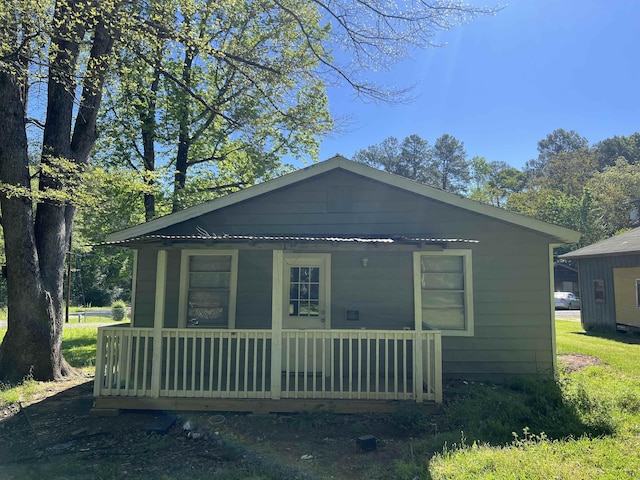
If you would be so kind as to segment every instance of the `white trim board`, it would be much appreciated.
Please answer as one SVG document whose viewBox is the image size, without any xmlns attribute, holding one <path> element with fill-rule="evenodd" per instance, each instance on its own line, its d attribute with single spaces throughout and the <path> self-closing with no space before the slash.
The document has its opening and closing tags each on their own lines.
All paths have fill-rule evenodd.
<svg viewBox="0 0 640 480">
<path fill-rule="evenodd" d="M 340 169 L 410 192 L 470 211 L 529 229 L 548 235 L 564 243 L 576 243 L 580 237 L 579 233 L 565 228 L 547 223 L 475 201 L 386 172 L 347 159 L 338 155 L 330 159 L 277 178 L 202 204 L 111 234 L 106 238 L 108 242 L 120 241 L 145 235 L 200 216 L 276 190 L 333 170 Z"/>
</svg>

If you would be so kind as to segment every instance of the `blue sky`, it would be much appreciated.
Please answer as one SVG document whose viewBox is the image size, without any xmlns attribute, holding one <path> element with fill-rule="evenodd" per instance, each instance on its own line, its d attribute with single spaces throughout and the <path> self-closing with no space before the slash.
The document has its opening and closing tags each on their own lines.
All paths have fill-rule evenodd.
<svg viewBox="0 0 640 480">
<path fill-rule="evenodd" d="M 464 142 L 469 158 L 476 155 L 485 157 L 489 161 L 504 161 L 520 169 L 527 160 L 537 157 L 537 142 L 558 127 L 576 131 L 593 143 L 615 135 L 628 135 L 640 130 L 640 0 L 515 0 L 495 16 L 483 17 L 439 35 L 436 40 L 446 46 L 412 53 L 412 59 L 395 66 L 392 71 L 379 77 L 396 86 L 415 85 L 412 103 L 397 105 L 366 103 L 354 98 L 348 87 L 331 87 L 328 92 L 332 115 L 337 118 L 350 117 L 347 131 L 331 135 L 322 142 L 319 159 L 324 160 L 338 153 L 351 157 L 355 152 L 393 136 L 401 140 L 411 134 L 417 134 L 433 143 L 441 134 L 448 133 Z"/>
</svg>

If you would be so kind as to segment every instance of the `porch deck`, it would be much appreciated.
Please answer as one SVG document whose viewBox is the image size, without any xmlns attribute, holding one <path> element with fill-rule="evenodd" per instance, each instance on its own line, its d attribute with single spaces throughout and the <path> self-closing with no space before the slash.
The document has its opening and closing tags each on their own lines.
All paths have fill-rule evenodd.
<svg viewBox="0 0 640 480">
<path fill-rule="evenodd" d="M 188 403 L 212 409 L 211 405 L 218 405 L 218 409 L 245 410 L 248 401 L 255 400 L 271 405 L 271 411 L 286 411 L 283 400 L 311 402 L 360 403 L 363 410 L 371 410 L 370 402 L 408 401 L 441 403 L 442 397 L 440 331 L 334 330 L 250 330 L 172 329 L 134 328 L 125 326 L 99 328 L 94 393 L 97 408 L 151 408 L 143 405 L 178 405 L 176 399 L 191 400 L 179 402 L 184 409 Z M 351 404 L 349 410 L 359 409 Z M 228 407 L 235 401 L 235 408 Z"/>
</svg>

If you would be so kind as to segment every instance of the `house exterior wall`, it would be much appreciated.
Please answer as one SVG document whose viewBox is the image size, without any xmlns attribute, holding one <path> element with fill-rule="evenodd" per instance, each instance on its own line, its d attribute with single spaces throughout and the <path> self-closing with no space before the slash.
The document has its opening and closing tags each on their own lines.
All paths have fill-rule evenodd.
<svg viewBox="0 0 640 480">
<path fill-rule="evenodd" d="M 240 250 L 238 260 L 238 283 L 236 309 L 236 328 L 263 328 L 267 329 L 271 328 L 272 265 L 273 261 L 271 250 Z"/>
<path fill-rule="evenodd" d="M 637 305 L 637 288 L 636 284 L 640 277 L 640 267 L 628 267 L 624 268 L 613 268 L 615 305 L 616 317 L 616 323 L 629 326 L 640 327 L 640 310 Z"/>
<path fill-rule="evenodd" d="M 433 200 L 340 170 L 335 170 L 311 179 L 158 231 L 166 235 L 195 234 L 197 226 L 211 233 L 258 234 L 413 235 L 434 238 L 462 238 L 479 240 L 479 244 L 455 244 L 454 248 L 472 248 L 475 334 L 471 337 L 443 337 L 443 374 L 449 377 L 497 379 L 522 374 L 550 373 L 553 365 L 552 312 L 548 245 L 551 239 L 543 234 Z M 332 251 L 332 328 L 373 328 L 400 329 L 414 326 L 412 251 L 406 250 L 390 251 L 384 248 L 343 249 L 331 250 L 329 246 L 318 246 L 315 252 Z M 244 245 L 239 254 L 238 292 L 236 328 L 270 328 L 271 251 L 262 246 L 262 250 Z M 139 278 L 154 272 L 146 258 L 139 258 Z M 359 322 L 346 321 L 345 309 L 358 309 L 362 315 Z M 149 295 L 149 282 L 139 281 L 147 290 L 136 292 L 136 299 Z M 167 288 L 167 305 L 173 304 L 177 289 Z M 361 256 L 366 255 L 370 260 L 367 268 L 361 267 Z M 179 275 L 179 269 L 169 268 L 170 275 Z"/>
<path fill-rule="evenodd" d="M 376 329 L 414 329 L 412 255 L 410 251 L 395 252 L 356 250 L 332 253 L 332 306 L 331 327 L 339 329 L 357 329 L 361 328 Z M 346 310 L 355 310 L 359 312 L 359 321 L 347 320 Z M 360 262 L 363 256 L 368 257 L 368 264 L 365 269 Z"/>
<path fill-rule="evenodd" d="M 140 248 L 138 252 L 137 267 L 138 271 L 136 277 L 135 294 L 134 317 L 132 321 L 133 326 L 138 327 L 153 327 L 154 322 L 157 258 L 157 249 Z"/>
<path fill-rule="evenodd" d="M 613 268 L 630 268 L 640 266 L 640 255 L 625 255 L 621 256 L 606 256 L 578 259 L 579 275 L 581 288 L 581 315 L 583 327 L 587 330 L 595 329 L 616 330 L 617 323 L 616 318 L 615 284 L 613 273 Z M 604 302 L 595 302 L 593 284 L 594 280 L 604 280 Z"/>
</svg>

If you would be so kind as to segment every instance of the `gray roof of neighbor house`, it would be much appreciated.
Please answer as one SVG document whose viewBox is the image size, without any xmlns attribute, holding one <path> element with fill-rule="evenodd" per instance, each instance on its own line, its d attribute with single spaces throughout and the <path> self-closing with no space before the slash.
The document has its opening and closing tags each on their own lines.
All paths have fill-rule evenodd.
<svg viewBox="0 0 640 480">
<path fill-rule="evenodd" d="M 107 242 L 116 242 L 152 234 L 162 229 L 273 191 L 333 170 L 340 169 L 410 192 L 470 211 L 539 232 L 550 236 L 557 244 L 575 243 L 579 240 L 580 234 L 569 229 L 551 224 L 485 204 L 396 175 L 349 160 L 339 155 L 330 159 L 231 194 L 118 232 L 113 233 L 106 238 Z"/>
<path fill-rule="evenodd" d="M 560 256 L 560 258 L 567 259 L 575 259 L 599 256 L 610 256 L 635 254 L 640 253 L 640 226 L 622 234 L 617 235 Z"/>
</svg>

